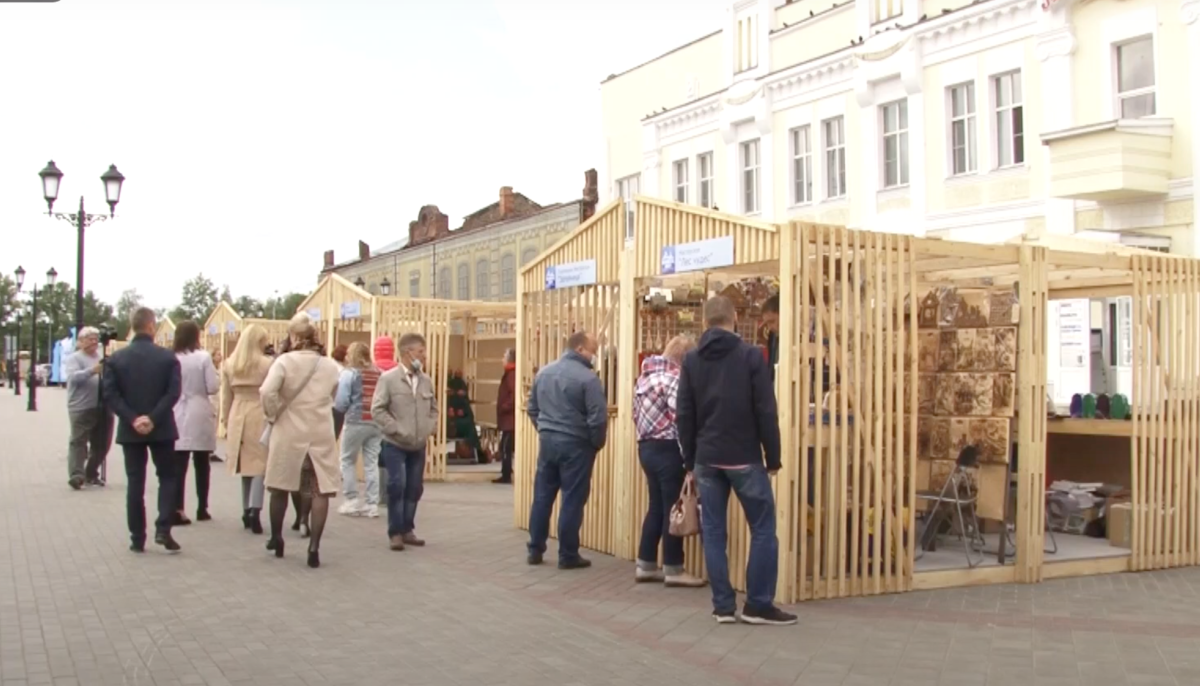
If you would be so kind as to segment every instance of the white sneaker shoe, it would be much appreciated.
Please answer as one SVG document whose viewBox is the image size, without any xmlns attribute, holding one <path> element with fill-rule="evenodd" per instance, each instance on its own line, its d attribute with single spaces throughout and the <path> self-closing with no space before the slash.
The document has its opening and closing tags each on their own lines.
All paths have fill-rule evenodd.
<svg viewBox="0 0 1200 686">
<path fill-rule="evenodd" d="M 367 505 L 361 512 L 361 516 L 369 518 L 379 518 L 379 510 L 377 505 Z"/>
<path fill-rule="evenodd" d="M 346 500 L 338 507 L 338 514 L 348 516 L 359 516 L 361 511 L 357 500 Z"/>
<path fill-rule="evenodd" d="M 664 582 L 664 573 L 662 569 L 652 570 L 647 570 L 640 568 L 635 568 L 635 582 L 639 583 Z"/>
</svg>

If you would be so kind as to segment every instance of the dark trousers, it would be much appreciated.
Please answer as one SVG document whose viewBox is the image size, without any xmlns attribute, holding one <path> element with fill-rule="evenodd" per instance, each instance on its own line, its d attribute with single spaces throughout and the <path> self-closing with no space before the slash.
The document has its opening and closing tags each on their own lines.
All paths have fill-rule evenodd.
<svg viewBox="0 0 1200 686">
<path fill-rule="evenodd" d="M 177 507 L 178 462 L 173 449 L 173 441 L 149 443 L 131 443 L 122 445 L 127 479 L 127 522 L 133 544 L 143 545 L 146 540 L 146 516 L 144 500 L 148 460 L 153 461 L 158 482 L 157 517 L 155 521 L 155 533 L 168 533 Z"/>
<path fill-rule="evenodd" d="M 669 519 L 672 506 L 679 498 L 686 474 L 679 445 L 676 440 L 646 440 L 638 442 L 639 460 L 647 480 L 649 500 L 648 509 L 643 522 L 638 558 L 642 562 L 656 564 L 661 539 L 663 566 L 668 567 L 682 567 L 684 560 L 684 540 L 669 533 Z"/>
<path fill-rule="evenodd" d="M 208 499 L 211 477 L 211 467 L 210 454 L 206 451 L 177 451 L 175 455 L 178 462 L 179 474 L 176 491 L 178 500 L 177 509 L 182 512 L 185 508 L 185 502 L 186 486 L 189 462 L 189 455 L 195 468 L 195 487 L 198 504 L 197 511 L 208 511 Z"/>
<path fill-rule="evenodd" d="M 558 520 L 559 562 L 569 562 L 579 558 L 579 533 L 586 504 L 590 494 L 590 483 L 596 452 L 588 441 L 563 434 L 544 432 L 539 435 L 539 453 L 529 525 L 530 535 L 529 553 L 540 555 L 545 553 L 553 507 L 560 491 L 562 495 Z"/>
<path fill-rule="evenodd" d="M 740 469 L 721 469 L 699 464 L 695 469 L 701 503 L 701 530 L 706 566 L 712 591 L 714 610 L 721 612 L 735 611 L 736 596 L 729 580 L 727 549 L 727 513 L 730 490 L 735 493 L 743 509 L 751 534 L 749 557 L 747 565 L 747 606 L 760 610 L 773 606 L 778 573 L 778 541 L 776 535 L 776 517 L 774 496 L 765 467 L 761 463 Z"/>
<path fill-rule="evenodd" d="M 425 464 L 425 450 L 406 450 L 385 441 L 382 446 L 381 455 L 387 475 L 388 537 L 400 536 L 412 533 L 415 529 L 415 516 L 420 498 L 423 494 L 423 483 Z"/>
<path fill-rule="evenodd" d="M 69 465 L 69 478 L 93 480 L 99 478 L 100 467 L 104 462 L 110 448 L 114 429 L 114 416 L 103 406 L 82 411 L 70 413 Z"/>
<path fill-rule="evenodd" d="M 333 414 L 335 437 L 339 439 L 344 425 L 345 418 L 345 414 L 334 409 Z"/>
<path fill-rule="evenodd" d="M 515 448 L 515 431 L 503 431 L 501 437 L 500 445 L 501 461 L 501 478 L 507 481 L 511 480 L 513 473 L 513 459 Z"/>
</svg>

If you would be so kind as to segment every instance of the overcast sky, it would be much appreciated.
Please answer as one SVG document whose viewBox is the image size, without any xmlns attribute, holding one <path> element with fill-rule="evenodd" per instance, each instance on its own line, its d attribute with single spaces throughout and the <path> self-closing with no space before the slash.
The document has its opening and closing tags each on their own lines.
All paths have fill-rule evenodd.
<svg viewBox="0 0 1200 686">
<path fill-rule="evenodd" d="M 0 4 L 0 269 L 9 274 L 19 264 L 39 279 L 51 265 L 72 284 L 75 271 L 75 231 L 69 224 L 46 217 L 37 172 L 52 158 L 65 174 L 56 211 L 75 211 L 82 193 L 91 212 L 106 210 L 100 175 L 113 163 L 128 177 L 116 220 L 97 224 L 88 234 L 85 285 L 112 303 L 124 289 L 136 287 L 152 306 L 173 306 L 185 279 L 201 271 L 239 295 L 312 290 L 324 249 L 335 249 L 339 261 L 352 257 L 360 238 L 377 247 L 402 237 L 422 204 L 438 204 L 456 226 L 464 215 L 495 200 L 500 186 L 509 185 L 544 204 L 578 198 L 585 168 L 601 167 L 599 81 L 717 28 L 723 0 L 479 0 L 427 2 L 392 0 L 62 0 L 53 4 Z"/>
</svg>

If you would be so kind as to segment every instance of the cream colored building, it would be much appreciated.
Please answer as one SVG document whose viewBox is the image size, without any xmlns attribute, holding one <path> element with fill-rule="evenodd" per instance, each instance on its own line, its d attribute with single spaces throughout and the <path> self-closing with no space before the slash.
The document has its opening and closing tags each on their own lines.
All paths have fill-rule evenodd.
<svg viewBox="0 0 1200 686">
<path fill-rule="evenodd" d="M 1200 109 L 1200 0 L 794 0 L 744 0 L 732 3 L 715 32 L 607 80 L 602 85 L 603 132 L 606 149 L 600 182 L 602 201 L 639 193 L 779 221 L 796 218 L 860 228 L 992 242 L 1043 229 L 1200 256 L 1194 230 L 1193 173 Z"/>
<path fill-rule="evenodd" d="M 498 200 L 466 217 L 460 227 L 451 230 L 448 217 L 432 205 L 422 207 L 416 220 L 410 222 L 407 236 L 376 251 L 360 240 L 358 259 L 337 264 L 333 251 L 325 251 L 324 266 L 318 279 L 333 271 L 352 282 L 359 282 L 371 293 L 438 299 L 497 301 L 516 300 L 516 271 L 591 216 L 596 209 L 597 173 L 590 169 L 585 175 L 583 198 L 544 207 L 509 187 L 501 187 Z"/>
</svg>

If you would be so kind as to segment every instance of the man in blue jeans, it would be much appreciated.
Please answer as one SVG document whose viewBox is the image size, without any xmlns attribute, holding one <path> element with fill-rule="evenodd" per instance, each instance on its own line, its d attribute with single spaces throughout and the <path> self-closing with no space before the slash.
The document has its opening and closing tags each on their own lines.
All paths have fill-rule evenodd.
<svg viewBox="0 0 1200 686">
<path fill-rule="evenodd" d="M 603 387 L 593 368 L 593 362 L 598 350 L 597 340 L 585 332 L 576 332 L 569 337 L 566 350 L 559 359 L 543 368 L 535 377 L 527 405 L 527 411 L 539 434 L 539 453 L 530 518 L 530 539 L 527 562 L 536 566 L 543 562 L 552 510 L 560 489 L 562 493 L 558 522 L 559 554 L 558 568 L 563 570 L 587 568 L 592 564 L 579 555 L 579 532 L 590 491 L 590 481 L 596 453 L 605 446 L 607 426 L 607 402 Z"/>
<path fill-rule="evenodd" d="M 704 311 L 707 329 L 701 337 L 698 348 L 688 353 L 682 363 L 676 407 L 676 421 L 686 470 L 694 471 L 699 487 L 702 517 L 701 528 L 706 564 L 713 595 L 713 617 L 720 623 L 736 623 L 736 596 L 729 580 L 726 515 L 731 489 L 740 501 L 752 534 L 747 573 L 747 596 L 740 619 L 745 623 L 773 625 L 795 624 L 797 617 L 774 606 L 778 569 L 775 504 L 769 476 L 781 468 L 781 444 L 776 403 L 770 372 L 760 350 L 744 342 L 736 333 L 736 311 L 730 299 L 718 295 L 707 302 Z"/>
<path fill-rule="evenodd" d="M 388 535 L 391 550 L 402 551 L 406 546 L 419 547 L 426 543 L 415 535 L 415 515 L 423 490 L 426 442 L 436 429 L 438 418 L 437 404 L 431 378 L 423 372 L 426 351 L 424 337 L 411 332 L 401 337 L 399 342 L 400 364 L 379 377 L 371 403 L 371 415 L 383 435 L 381 457 L 387 472 Z"/>
</svg>

